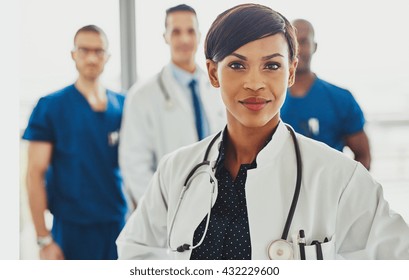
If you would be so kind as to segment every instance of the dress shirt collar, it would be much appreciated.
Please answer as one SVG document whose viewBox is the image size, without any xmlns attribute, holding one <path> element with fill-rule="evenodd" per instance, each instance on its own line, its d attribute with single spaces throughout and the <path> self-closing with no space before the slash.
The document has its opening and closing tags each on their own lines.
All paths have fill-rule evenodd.
<svg viewBox="0 0 409 280">
<path fill-rule="evenodd" d="M 215 168 L 216 172 L 214 173 L 217 174 L 220 170 L 220 168 L 224 165 L 225 155 L 226 150 L 225 146 L 228 140 L 227 137 L 227 127 L 226 125 L 222 132 L 222 139 L 219 145 L 219 153 L 218 157 L 216 161 Z M 270 135 L 267 139 L 263 147 L 263 150 L 265 146 L 266 147 L 271 140 L 273 136 L 279 125 L 277 125 L 272 131 Z M 256 158 L 253 162 L 249 164 L 249 167 L 254 168 L 258 167 L 257 166 Z"/>
<path fill-rule="evenodd" d="M 190 83 L 192 79 L 196 79 L 197 83 L 199 80 L 199 73 L 197 68 L 197 66 L 195 71 L 193 74 L 189 72 L 184 70 L 177 66 L 173 63 L 170 63 L 172 73 L 177 82 L 181 85 L 187 88 L 189 87 L 189 83 Z"/>
</svg>

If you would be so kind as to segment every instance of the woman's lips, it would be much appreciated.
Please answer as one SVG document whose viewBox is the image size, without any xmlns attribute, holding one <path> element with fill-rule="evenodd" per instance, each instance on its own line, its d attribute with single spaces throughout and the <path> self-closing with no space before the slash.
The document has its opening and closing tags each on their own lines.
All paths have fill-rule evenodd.
<svg viewBox="0 0 409 280">
<path fill-rule="evenodd" d="M 271 100 L 267 100 L 263 98 L 257 97 L 251 97 L 243 100 L 240 100 L 239 103 L 240 103 L 248 109 L 254 111 L 258 111 L 264 108 L 267 104 L 267 103 L 271 102 Z"/>
</svg>

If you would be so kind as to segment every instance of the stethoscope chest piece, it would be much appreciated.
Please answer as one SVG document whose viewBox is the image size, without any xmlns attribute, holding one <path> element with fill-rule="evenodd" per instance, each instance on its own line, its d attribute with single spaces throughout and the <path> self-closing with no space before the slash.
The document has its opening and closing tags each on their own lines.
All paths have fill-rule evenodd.
<svg viewBox="0 0 409 280">
<path fill-rule="evenodd" d="M 281 239 L 277 240 L 275 240 L 270 243 L 268 247 L 268 253 L 269 259 L 274 260 L 290 260 L 294 258 L 293 250 L 292 246 L 288 241 Z"/>
</svg>

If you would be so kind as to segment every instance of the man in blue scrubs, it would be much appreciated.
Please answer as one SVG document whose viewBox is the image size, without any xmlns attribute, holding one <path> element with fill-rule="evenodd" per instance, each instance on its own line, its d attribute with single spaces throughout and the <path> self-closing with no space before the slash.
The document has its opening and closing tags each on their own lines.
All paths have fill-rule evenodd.
<svg viewBox="0 0 409 280">
<path fill-rule="evenodd" d="M 74 38 L 74 48 L 71 54 L 79 74 L 75 83 L 40 99 L 32 112 L 27 128 L 22 138 L 29 141 L 28 154 L 27 184 L 30 207 L 37 236 L 37 242 L 40 247 L 40 259 L 117 259 L 115 241 L 125 222 L 126 204 L 118 162 L 118 138 L 124 102 L 124 96 L 104 88 L 100 83 L 99 78 L 109 57 L 107 36 L 98 26 L 90 25 L 78 30 Z M 53 215 L 53 223 L 51 233 L 45 224 L 44 213 L 48 208 Z"/>
<path fill-rule="evenodd" d="M 317 48 L 317 44 L 314 39 L 314 30 L 311 23 L 303 19 L 298 19 L 292 22 L 297 31 L 297 40 L 299 44 L 299 60 L 296 72 L 295 84 L 288 90 L 285 102 L 281 110 L 281 117 L 283 121 L 291 125 L 297 132 L 314 139 L 325 143 L 331 147 L 340 151 L 347 145 L 354 154 L 355 160 L 360 161 L 368 170 L 370 167 L 370 151 L 368 138 L 364 130 L 365 119 L 362 110 L 350 92 L 320 79 L 311 69 L 311 59 Z"/>
</svg>

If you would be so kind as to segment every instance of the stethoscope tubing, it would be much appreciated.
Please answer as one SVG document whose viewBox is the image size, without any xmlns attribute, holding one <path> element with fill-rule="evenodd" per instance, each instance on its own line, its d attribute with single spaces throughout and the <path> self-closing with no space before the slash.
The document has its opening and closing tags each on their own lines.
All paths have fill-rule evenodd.
<svg viewBox="0 0 409 280">
<path fill-rule="evenodd" d="M 286 125 L 286 126 L 290 133 L 293 139 L 294 146 L 296 157 L 297 172 L 296 179 L 296 185 L 294 193 L 293 198 L 289 212 L 281 238 L 281 239 L 286 240 L 287 240 L 288 234 L 296 208 L 298 201 L 299 196 L 301 187 L 302 171 L 302 164 L 300 151 L 297 139 L 294 130 L 288 125 Z"/>
<path fill-rule="evenodd" d="M 212 207 L 213 205 L 213 199 L 215 191 L 217 187 L 217 179 L 212 175 L 211 171 L 203 170 L 196 172 L 196 170 L 202 166 L 207 165 L 210 167 L 210 164 L 206 164 L 202 163 L 195 166 L 193 174 L 187 180 L 183 187 L 171 222 L 168 239 L 168 247 L 173 251 L 183 252 L 185 250 L 191 250 L 196 248 L 202 244 L 206 235 L 210 221 Z M 184 196 L 194 178 L 204 173 L 210 175 L 210 182 L 212 186 L 211 192 L 209 209 L 207 215 L 206 223 L 204 231 L 202 236 L 200 240 L 196 245 L 192 246 L 185 244 L 175 249 L 172 248 L 170 243 L 171 237 L 177 214 Z M 187 245 L 187 248 L 179 249 Z"/>
<path fill-rule="evenodd" d="M 163 76 L 165 67 L 164 67 L 158 75 L 157 80 L 157 81 L 163 95 L 165 99 L 166 107 L 167 109 L 171 109 L 173 106 L 173 104 L 169 93 L 165 85 Z"/>
<path fill-rule="evenodd" d="M 172 219 L 168 239 L 168 246 L 173 251 L 183 252 L 185 250 L 191 250 L 201 245 L 205 238 L 210 220 L 211 211 L 213 204 L 213 198 L 215 189 L 217 185 L 217 180 L 214 175 L 208 159 L 209 153 L 215 142 L 220 136 L 222 132 L 221 131 L 215 135 L 207 147 L 204 158 L 202 162 L 194 166 L 187 176 L 183 186 L 179 200 Z M 171 236 L 176 218 L 178 212 L 185 193 L 190 186 L 194 178 L 202 173 L 206 173 L 210 175 L 210 183 L 212 184 L 212 188 L 209 211 L 208 210 L 207 217 L 206 226 L 200 241 L 195 245 L 191 246 L 187 244 L 183 245 L 173 250 L 170 244 Z M 293 140 L 296 157 L 297 174 L 296 177 L 296 184 L 292 201 L 287 218 L 281 238 L 281 240 L 286 242 L 291 225 L 295 212 L 301 188 L 302 174 L 302 163 L 300 150 L 296 135 L 292 127 L 286 124 L 286 126 L 290 133 Z M 209 171 L 196 171 L 201 167 L 207 165 L 211 170 Z M 184 249 L 178 250 L 183 247 Z"/>
</svg>

